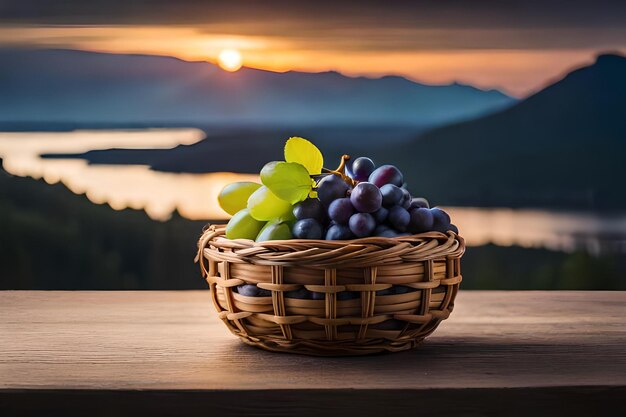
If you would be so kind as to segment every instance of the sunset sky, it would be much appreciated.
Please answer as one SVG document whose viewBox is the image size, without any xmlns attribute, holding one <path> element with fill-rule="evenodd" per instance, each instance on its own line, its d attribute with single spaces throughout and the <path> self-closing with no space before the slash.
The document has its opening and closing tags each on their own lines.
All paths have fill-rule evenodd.
<svg viewBox="0 0 626 417">
<path fill-rule="evenodd" d="M 488 0 L 407 2 L 403 1 L 230 1 L 218 2 L 191 0 L 168 1 L 86 0 L 62 1 L 2 0 L 0 4 L 0 45 L 73 48 L 99 51 L 145 53 L 177 56 L 183 59 L 215 61 L 219 53 L 227 48 L 241 51 L 244 66 L 280 71 L 292 70 L 311 71 L 337 70 L 348 75 L 368 75 L 399 74 L 421 82 L 432 83 L 463 82 L 486 88 L 499 88 L 508 93 L 520 96 L 529 94 L 573 67 L 589 63 L 599 51 L 626 51 L 626 2 L 535 1 L 513 2 Z"/>
</svg>

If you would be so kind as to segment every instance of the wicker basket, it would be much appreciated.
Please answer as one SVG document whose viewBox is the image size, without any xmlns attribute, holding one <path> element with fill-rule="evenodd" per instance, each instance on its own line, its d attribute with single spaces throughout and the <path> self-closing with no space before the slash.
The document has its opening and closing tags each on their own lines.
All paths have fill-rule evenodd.
<svg viewBox="0 0 626 417">
<path fill-rule="evenodd" d="M 268 350 L 327 356 L 368 354 L 385 351 L 402 351 L 416 346 L 450 315 L 461 280 L 460 260 L 465 248 L 463 239 L 452 232 L 446 234 L 433 232 L 399 238 L 367 238 L 345 241 L 301 240 L 270 241 L 257 243 L 249 240 L 229 240 L 224 237 L 225 227 L 214 225 L 205 230 L 199 241 L 198 258 L 202 273 L 210 287 L 214 304 L 221 318 L 230 330 L 248 344 Z M 271 291 L 271 296 L 253 297 L 238 294 L 236 287 L 243 284 L 255 284 L 260 288 Z M 303 288 L 324 295 L 322 300 L 290 298 L 285 293 Z M 353 298 L 345 297 L 347 291 Z"/>
</svg>

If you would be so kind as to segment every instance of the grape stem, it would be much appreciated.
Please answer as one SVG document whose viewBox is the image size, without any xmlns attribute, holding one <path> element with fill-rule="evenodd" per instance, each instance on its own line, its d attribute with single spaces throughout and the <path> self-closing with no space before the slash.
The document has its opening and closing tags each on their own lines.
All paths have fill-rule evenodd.
<svg viewBox="0 0 626 417">
<path fill-rule="evenodd" d="M 339 166 L 335 170 L 331 170 L 324 168 L 321 170 L 327 174 L 331 174 L 340 176 L 344 181 L 352 187 L 355 185 L 355 181 L 351 178 L 345 173 L 346 163 L 350 158 L 350 155 L 344 154 L 341 158 Z"/>
</svg>

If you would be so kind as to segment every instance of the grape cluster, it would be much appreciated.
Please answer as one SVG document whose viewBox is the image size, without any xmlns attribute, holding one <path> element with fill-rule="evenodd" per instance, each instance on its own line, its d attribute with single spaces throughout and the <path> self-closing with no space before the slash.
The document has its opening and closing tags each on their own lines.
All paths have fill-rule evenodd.
<svg viewBox="0 0 626 417">
<path fill-rule="evenodd" d="M 348 165 L 349 157 L 344 155 L 340 167 L 333 171 L 323 168 L 323 157 L 318 148 L 306 139 L 295 137 L 288 140 L 285 146 L 285 161 L 273 161 L 266 164 L 260 172 L 261 184 L 250 182 L 238 182 L 227 185 L 218 196 L 219 205 L 232 216 L 225 230 L 227 239 L 249 239 L 259 241 L 299 239 L 347 240 L 372 236 L 391 238 L 431 231 L 458 233 L 458 229 L 451 223 L 449 215 L 438 207 L 431 208 L 425 198 L 413 198 L 405 187 L 403 173 L 393 165 L 376 166 L 370 158 L 360 156 Z"/>
<path fill-rule="evenodd" d="M 325 300 L 325 293 L 311 291 L 302 286 L 301 288 L 285 292 L 285 298 L 311 300 Z M 243 284 L 235 287 L 235 292 L 248 297 L 271 297 L 271 291 L 260 288 L 256 285 L 252 284 Z M 417 291 L 416 289 L 407 286 L 395 285 L 387 289 L 375 291 L 377 296 L 383 296 L 404 294 Z M 336 294 L 338 300 L 345 300 L 356 299 L 360 297 L 360 293 L 355 291 L 343 291 Z"/>
<path fill-rule="evenodd" d="M 333 171 L 323 168 L 323 156 L 317 147 L 305 139 L 296 137 L 288 140 L 285 146 L 285 161 L 273 161 L 265 165 L 260 172 L 261 184 L 250 182 L 238 182 L 227 185 L 219 194 L 218 201 L 223 210 L 232 215 L 225 232 L 226 238 L 262 241 L 302 239 L 348 240 L 373 236 L 378 237 L 393 238 L 431 231 L 459 233 L 457 227 L 451 223 L 449 215 L 438 207 L 431 208 L 425 198 L 413 198 L 405 186 L 403 173 L 393 165 L 376 166 L 370 158 L 360 156 L 350 164 L 345 164 L 349 157 L 344 156 L 339 167 Z M 303 287 L 284 293 L 286 298 L 306 300 L 325 300 L 325 293 L 311 291 Z M 270 297 L 272 293 L 253 284 L 242 284 L 232 289 L 239 295 L 251 297 Z M 401 285 L 394 285 L 386 289 L 376 291 L 376 296 L 390 296 L 413 292 L 417 289 Z M 397 330 L 404 327 L 404 322 L 395 319 L 371 326 L 383 330 Z M 360 293 L 352 291 L 336 292 L 336 300 L 348 300 L 360 298 Z"/>
<path fill-rule="evenodd" d="M 439 208 L 430 208 L 427 200 L 423 198 L 413 198 L 404 185 L 403 173 L 394 165 L 383 165 L 377 168 L 371 158 L 359 157 L 346 170 L 351 181 L 346 181 L 340 174 L 327 174 L 316 186 L 317 198 L 308 198 L 294 206 L 293 213 L 297 220 L 292 229 L 293 237 L 300 239 L 346 240 L 371 236 L 384 237 L 396 237 L 431 231 L 447 232 L 449 229 L 458 233 L 458 229 L 451 223 L 448 214 Z"/>
</svg>

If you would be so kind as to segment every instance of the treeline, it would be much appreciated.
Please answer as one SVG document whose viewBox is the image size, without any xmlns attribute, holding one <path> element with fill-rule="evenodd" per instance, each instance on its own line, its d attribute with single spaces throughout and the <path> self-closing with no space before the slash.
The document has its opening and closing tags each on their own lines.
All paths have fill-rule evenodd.
<svg viewBox="0 0 626 417">
<path fill-rule="evenodd" d="M 153 222 L 143 211 L 130 210 L 116 211 L 105 205 L 92 204 L 85 196 L 75 195 L 62 184 L 49 185 L 42 181 L 9 176 L 3 169 L 0 173 L 0 289 L 174 289 L 205 288 L 204 282 L 200 277 L 198 267 L 193 262 L 196 242 L 205 223 L 186 220 L 175 214 L 169 222 Z"/>
<path fill-rule="evenodd" d="M 116 211 L 107 206 L 93 204 L 84 196 L 75 195 L 61 184 L 53 185 L 27 178 L 13 177 L 0 169 L 0 289 L 184 289 L 207 288 L 193 260 L 196 242 L 205 222 L 189 221 L 176 214 L 167 222 L 152 221 L 143 211 L 130 210 Z M 469 249 L 463 261 L 464 289 L 626 289 L 626 256 L 595 258 L 584 253 L 566 254 L 544 250 L 487 246 Z"/>
<path fill-rule="evenodd" d="M 492 245 L 478 247 L 469 247 L 464 257 L 462 265 L 463 281 L 462 288 L 467 289 L 533 290 L 626 290 L 626 255 L 610 255 L 595 257 L 583 251 L 569 254 L 541 249 L 530 249 L 518 247 L 500 247 Z"/>
</svg>

